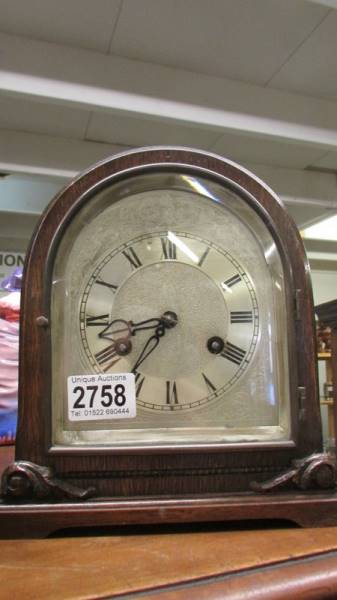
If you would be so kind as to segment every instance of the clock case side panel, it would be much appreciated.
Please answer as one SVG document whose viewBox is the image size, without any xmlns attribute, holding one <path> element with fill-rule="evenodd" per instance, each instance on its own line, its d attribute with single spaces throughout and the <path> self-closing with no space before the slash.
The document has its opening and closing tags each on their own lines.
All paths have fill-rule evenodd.
<svg viewBox="0 0 337 600">
<path fill-rule="evenodd" d="M 39 464 L 46 464 L 45 457 L 51 440 L 50 409 L 50 384 L 51 380 L 50 335 L 48 318 L 49 312 L 49 294 L 47 290 L 47 281 L 50 285 L 50 274 L 48 268 L 48 257 L 51 244 L 67 211 L 76 199 L 77 195 L 76 189 L 70 183 L 69 188 L 70 193 L 65 200 L 62 191 L 55 197 L 42 214 L 31 239 L 27 252 L 23 273 L 23 279 L 21 295 L 19 361 L 19 383 L 18 422 L 15 449 L 15 460 L 27 460 Z"/>
<path fill-rule="evenodd" d="M 22 299 L 22 321 L 21 326 L 19 419 L 16 452 L 16 459 L 53 467 L 58 475 L 71 481 L 91 484 L 95 473 L 100 473 L 99 493 L 111 493 L 111 486 L 118 495 L 165 493 L 172 491 L 172 476 L 176 477 L 175 489 L 185 493 L 191 491 L 198 493 L 232 489 L 247 489 L 247 479 L 257 478 L 263 480 L 289 466 L 291 460 L 322 450 L 315 358 L 312 297 L 309 272 L 302 242 L 295 226 L 277 198 L 262 182 L 235 164 L 212 155 L 186 149 L 150 148 L 121 155 L 100 163 L 71 183 L 55 199 L 43 215 L 34 237 L 27 257 Z M 131 176 L 152 169 L 181 169 L 218 180 L 224 179 L 245 190 L 260 208 L 259 214 L 276 239 L 289 279 L 287 303 L 291 309 L 289 324 L 290 354 L 295 358 L 296 366 L 291 362 L 291 371 L 297 370 L 292 384 L 292 427 L 294 444 L 285 446 L 271 444 L 262 448 L 245 445 L 219 452 L 215 449 L 206 451 L 169 454 L 162 453 L 126 452 L 114 457 L 107 448 L 96 453 L 85 449 L 75 453 L 71 447 L 50 453 L 51 439 L 51 344 L 49 327 L 51 262 L 53 258 L 52 247 L 72 212 L 76 211 L 79 199 L 90 195 L 90 191 L 121 177 Z M 223 473 L 230 472 L 224 487 Z M 163 477 L 169 468 L 172 475 L 168 478 Z M 205 484 L 198 475 L 207 475 Z M 252 466 L 248 469 L 244 467 L 247 462 Z M 110 485 L 111 478 L 115 478 L 115 483 Z"/>
</svg>

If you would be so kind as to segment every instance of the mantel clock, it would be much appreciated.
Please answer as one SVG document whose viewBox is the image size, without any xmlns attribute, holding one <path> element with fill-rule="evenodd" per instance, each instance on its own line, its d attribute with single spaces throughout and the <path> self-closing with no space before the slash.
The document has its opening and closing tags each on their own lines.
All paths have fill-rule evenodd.
<svg viewBox="0 0 337 600">
<path fill-rule="evenodd" d="M 337 512 L 334 491 L 336 466 L 332 457 L 323 453 L 316 375 L 312 299 L 308 267 L 298 230 L 274 193 L 247 170 L 218 156 L 184 148 L 159 147 L 131 151 L 101 162 L 69 184 L 54 200 L 43 214 L 32 241 L 25 267 L 21 330 L 19 420 L 15 462 L 3 472 L 0 514 L 22 533 L 27 514 L 38 535 L 62 526 L 262 518 L 289 518 L 303 525 L 332 522 Z M 43 526 L 38 519 L 44 512 Z"/>
</svg>

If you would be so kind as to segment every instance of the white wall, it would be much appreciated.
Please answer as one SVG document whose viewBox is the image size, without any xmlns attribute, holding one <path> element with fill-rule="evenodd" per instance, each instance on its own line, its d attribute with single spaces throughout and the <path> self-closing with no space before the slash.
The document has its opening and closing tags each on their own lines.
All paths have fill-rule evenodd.
<svg viewBox="0 0 337 600">
<path fill-rule="evenodd" d="M 315 271 L 311 271 L 314 300 L 314 305 L 337 299 L 337 271 Z"/>
</svg>

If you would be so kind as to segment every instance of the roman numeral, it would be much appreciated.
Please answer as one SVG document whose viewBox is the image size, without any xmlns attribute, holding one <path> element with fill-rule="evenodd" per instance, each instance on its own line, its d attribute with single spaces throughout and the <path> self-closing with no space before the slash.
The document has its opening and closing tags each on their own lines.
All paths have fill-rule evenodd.
<svg viewBox="0 0 337 600">
<path fill-rule="evenodd" d="M 241 281 L 241 276 L 238 274 L 237 274 L 233 276 L 221 283 L 221 285 L 226 291 L 226 288 L 230 288 L 233 286 L 237 284 Z"/>
<path fill-rule="evenodd" d="M 240 365 L 242 362 L 246 354 L 246 351 L 234 345 L 229 342 L 226 342 L 223 352 L 219 355 L 234 363 L 238 365 Z"/>
<path fill-rule="evenodd" d="M 216 388 L 206 375 L 203 373 L 202 372 L 202 376 L 206 384 L 207 388 L 210 394 L 216 391 Z"/>
<path fill-rule="evenodd" d="M 166 381 L 166 404 L 171 406 L 174 404 L 178 404 L 178 400 L 176 382 Z"/>
<path fill-rule="evenodd" d="M 131 267 L 136 269 L 142 266 L 142 264 L 139 258 L 132 247 L 131 247 L 127 249 L 129 250 L 124 250 L 122 253 L 127 259 L 131 265 Z"/>
<path fill-rule="evenodd" d="M 142 388 L 145 378 L 142 374 L 136 371 L 135 374 L 136 393 L 136 397 L 137 399 L 140 394 L 140 392 Z"/>
<path fill-rule="evenodd" d="M 210 249 L 209 245 L 204 252 L 199 260 L 198 265 L 198 266 L 202 266 L 202 265 L 204 262 L 210 250 Z"/>
<path fill-rule="evenodd" d="M 231 311 L 230 316 L 230 322 L 233 323 L 252 323 L 253 320 L 253 316 L 252 311 Z"/>
<path fill-rule="evenodd" d="M 86 326 L 94 326 L 103 327 L 108 325 L 109 321 L 109 315 L 107 314 L 102 314 L 104 315 L 91 316 L 87 316 L 86 319 Z"/>
<path fill-rule="evenodd" d="M 176 260 L 177 258 L 177 248 L 175 244 L 170 240 L 166 238 L 160 237 L 161 241 L 162 249 L 164 256 L 164 260 L 171 259 Z"/>
<path fill-rule="evenodd" d="M 104 371 L 108 371 L 115 364 L 120 360 L 120 356 L 117 355 L 115 348 L 115 344 L 113 343 L 106 347 L 106 348 L 95 354 L 95 358 L 98 364 L 102 366 Z"/>
<path fill-rule="evenodd" d="M 102 280 L 103 279 L 97 279 L 95 282 L 95 284 L 99 285 L 104 286 L 112 290 L 113 293 L 117 292 L 118 286 L 115 285 Z"/>
</svg>

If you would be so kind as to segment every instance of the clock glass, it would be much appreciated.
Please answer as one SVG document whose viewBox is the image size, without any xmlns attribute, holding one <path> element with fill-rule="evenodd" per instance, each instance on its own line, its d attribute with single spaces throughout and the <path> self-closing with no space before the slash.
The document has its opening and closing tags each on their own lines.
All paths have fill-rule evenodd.
<svg viewBox="0 0 337 600">
<path fill-rule="evenodd" d="M 179 173 L 162 169 L 102 183 L 77 201 L 56 249 L 52 278 L 51 307 L 52 373 L 52 433 L 54 446 L 169 448 L 190 448 L 203 446 L 286 441 L 291 439 L 287 309 L 287 295 L 282 254 L 251 197 L 237 186 L 193 173 Z M 132 416 L 120 411 L 119 418 L 95 418 L 72 420 L 70 415 L 67 382 L 73 378 L 118 383 L 130 372 L 135 381 L 136 411 Z M 117 390 L 123 406 L 123 386 Z"/>
</svg>

